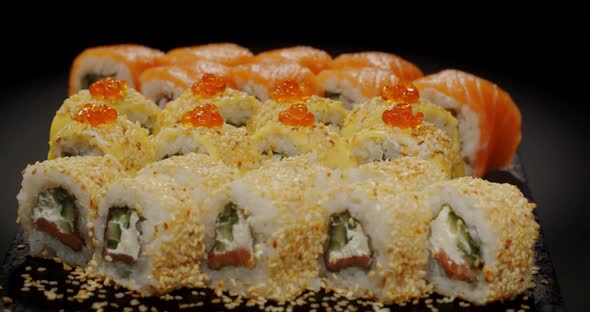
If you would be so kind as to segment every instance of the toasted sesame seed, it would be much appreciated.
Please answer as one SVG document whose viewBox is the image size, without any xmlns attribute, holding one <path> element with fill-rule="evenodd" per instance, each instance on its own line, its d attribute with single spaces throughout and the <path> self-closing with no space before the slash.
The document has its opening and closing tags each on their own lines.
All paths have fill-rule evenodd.
<svg viewBox="0 0 590 312">
<path fill-rule="evenodd" d="M 522 308 L 526 310 L 530 309 L 530 306 L 522 304 L 521 307 Z"/>
<path fill-rule="evenodd" d="M 130 302 L 130 303 L 132 306 L 136 306 L 140 304 L 140 302 L 136 299 L 132 299 Z"/>
<path fill-rule="evenodd" d="M 144 312 L 148 310 L 148 308 L 144 305 L 143 304 L 138 307 L 139 311 Z"/>
</svg>

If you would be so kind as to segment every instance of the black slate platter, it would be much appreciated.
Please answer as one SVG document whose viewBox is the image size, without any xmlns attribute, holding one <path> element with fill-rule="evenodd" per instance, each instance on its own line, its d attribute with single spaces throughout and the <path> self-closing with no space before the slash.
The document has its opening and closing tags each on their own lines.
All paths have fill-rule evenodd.
<svg viewBox="0 0 590 312">
<path fill-rule="evenodd" d="M 251 301 L 226 294 L 217 295 L 210 289 L 184 289 L 173 292 L 164 297 L 144 298 L 125 289 L 119 289 L 91 281 L 86 281 L 83 276 L 53 260 L 39 259 L 28 256 L 28 248 L 19 231 L 5 258 L 0 275 L 0 296 L 4 302 L 4 309 L 11 311 L 87 311 L 95 310 L 114 311 L 122 310 L 135 311 L 220 311 L 232 309 L 236 311 L 255 311 L 259 310 L 284 311 L 309 311 L 313 309 L 320 311 L 369 311 L 387 308 L 392 311 L 504 311 L 512 309 L 514 311 L 565 311 L 551 259 L 544 245 L 542 233 L 535 246 L 537 272 L 534 277 L 535 287 L 509 302 L 499 302 L 480 307 L 474 306 L 457 299 L 446 303 L 443 298 L 434 294 L 402 306 L 398 305 L 385 306 L 370 299 L 350 300 L 323 291 L 304 293 L 295 300 L 286 303 Z M 523 168 L 516 158 L 508 170 L 492 172 L 486 177 L 489 181 L 515 184 L 532 201 Z"/>
</svg>

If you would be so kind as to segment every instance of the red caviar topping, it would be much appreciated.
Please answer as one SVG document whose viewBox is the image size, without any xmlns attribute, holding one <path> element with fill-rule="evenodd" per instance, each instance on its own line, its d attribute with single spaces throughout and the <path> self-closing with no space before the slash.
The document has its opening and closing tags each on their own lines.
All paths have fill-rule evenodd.
<svg viewBox="0 0 590 312">
<path fill-rule="evenodd" d="M 300 103 L 291 105 L 288 109 L 284 110 L 279 113 L 279 121 L 285 125 L 290 126 L 298 126 L 309 127 L 314 124 L 315 118 L 313 114 L 309 112 L 306 105 Z"/>
<path fill-rule="evenodd" d="M 382 119 L 385 124 L 401 128 L 405 128 L 418 127 L 421 125 L 424 115 L 422 112 L 419 112 L 415 115 L 413 115 L 411 105 L 407 103 L 400 103 L 395 105 L 391 108 L 384 111 L 382 115 Z"/>
<path fill-rule="evenodd" d="M 271 93 L 271 98 L 279 102 L 295 102 L 304 100 L 310 97 L 313 93 L 311 89 L 307 84 L 303 82 L 299 83 L 297 81 L 289 79 L 276 84 L 274 88 Z"/>
<path fill-rule="evenodd" d="M 224 92 L 227 86 L 226 81 L 221 77 L 217 76 L 213 74 L 205 73 L 199 81 L 195 82 L 192 86 L 192 90 L 193 94 L 197 97 L 204 98 L 211 98 L 216 96 Z"/>
<path fill-rule="evenodd" d="M 199 106 L 195 107 L 194 109 L 183 114 L 180 123 L 186 126 L 198 127 L 202 127 L 215 128 L 222 127 L 224 123 L 224 119 L 219 112 L 216 106 L 212 104 L 206 104 Z"/>
<path fill-rule="evenodd" d="M 88 103 L 83 105 L 75 115 L 74 118 L 76 121 L 89 124 L 93 126 L 98 126 L 106 123 L 110 123 L 116 120 L 118 115 L 117 111 L 111 108 L 104 104 L 92 104 Z"/>
<path fill-rule="evenodd" d="M 126 92 L 128 88 L 128 83 L 124 80 L 118 80 L 111 77 L 107 77 L 91 84 L 89 88 L 89 91 L 94 98 L 98 99 L 102 99 L 113 100 L 124 97 Z"/>
<path fill-rule="evenodd" d="M 389 102 L 394 101 L 405 102 L 410 103 L 418 101 L 420 96 L 417 88 L 410 81 L 400 80 L 395 85 L 391 86 L 385 86 L 382 91 L 382 97 Z"/>
</svg>

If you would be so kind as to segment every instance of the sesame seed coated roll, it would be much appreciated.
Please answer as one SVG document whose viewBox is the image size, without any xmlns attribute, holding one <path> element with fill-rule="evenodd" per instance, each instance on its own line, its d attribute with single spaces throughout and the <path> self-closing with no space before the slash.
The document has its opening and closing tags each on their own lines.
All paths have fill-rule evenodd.
<svg viewBox="0 0 590 312">
<path fill-rule="evenodd" d="M 203 232 L 198 209 L 193 208 L 198 206 L 191 198 L 187 188 L 178 184 L 170 177 L 163 175 L 152 176 L 142 175 L 132 178 L 123 178 L 112 185 L 99 205 L 99 217 L 96 227 L 98 245 L 93 258 L 89 265 L 89 272 L 103 275 L 129 289 L 140 292 L 146 296 L 155 296 L 184 287 L 202 286 L 202 276 L 199 271 L 199 262 L 204 251 L 202 241 Z"/>
<path fill-rule="evenodd" d="M 72 157 L 62 158 L 40 162 L 28 166 L 23 172 L 22 188 L 17 197 L 19 205 L 18 214 L 20 223 L 23 227 L 25 240 L 29 243 L 31 255 L 48 258 L 55 256 L 61 258 L 64 262 L 75 265 L 85 266 L 90 259 L 95 247 L 95 236 L 94 227 L 97 216 L 98 205 L 110 184 L 119 178 L 125 176 L 123 168 L 114 157 L 108 155 L 104 157 L 94 156 Z"/>
<path fill-rule="evenodd" d="M 531 286 L 532 269 L 534 261 L 533 246 L 539 235 L 539 226 L 536 222 L 533 214 L 534 204 L 529 202 L 514 185 L 492 183 L 484 180 L 465 177 L 433 184 L 425 190 L 425 198 L 433 214 L 430 229 L 429 247 L 431 254 L 429 280 L 434 286 L 434 290 L 442 295 L 458 297 L 479 305 L 498 300 L 510 300 Z"/>
</svg>

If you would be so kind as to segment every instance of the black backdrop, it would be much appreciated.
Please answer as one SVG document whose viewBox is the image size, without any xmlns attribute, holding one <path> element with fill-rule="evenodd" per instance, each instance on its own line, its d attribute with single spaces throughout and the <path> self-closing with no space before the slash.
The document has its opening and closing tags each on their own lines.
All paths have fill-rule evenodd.
<svg viewBox="0 0 590 312">
<path fill-rule="evenodd" d="M 538 211 L 549 249 L 553 257 L 567 306 L 573 310 L 581 309 L 590 269 L 586 262 L 588 252 L 587 235 L 589 231 L 586 223 L 590 214 L 582 199 L 588 185 L 586 112 L 588 88 L 588 49 L 582 45 L 589 33 L 582 28 L 584 19 L 535 18 L 531 21 L 513 17 L 477 19 L 454 18 L 425 24 L 426 18 L 413 20 L 375 19 L 372 23 L 343 17 L 325 22 L 320 17 L 272 19 L 260 18 L 231 24 L 209 21 L 199 22 L 196 15 L 192 18 L 177 19 L 173 22 L 156 17 L 145 17 L 138 24 L 121 18 L 104 20 L 95 27 L 90 27 L 91 21 L 97 17 L 66 19 L 67 26 L 56 26 L 53 19 L 43 18 L 35 21 L 36 30 L 27 30 L 23 23 L 2 23 L 1 37 L 0 116 L 0 204 L 0 253 L 4 254 L 15 230 L 16 198 L 21 180 L 20 172 L 26 165 L 46 156 L 48 131 L 52 116 L 66 96 L 68 69 L 75 55 L 86 47 L 112 43 L 137 42 L 165 50 L 178 46 L 220 41 L 231 41 L 247 46 L 256 52 L 264 49 L 299 44 L 313 45 L 335 54 L 346 51 L 381 50 L 392 52 L 414 62 L 428 74 L 446 68 L 459 68 L 490 79 L 511 93 L 523 112 L 523 140 L 519 150 L 538 206 Z"/>
</svg>

